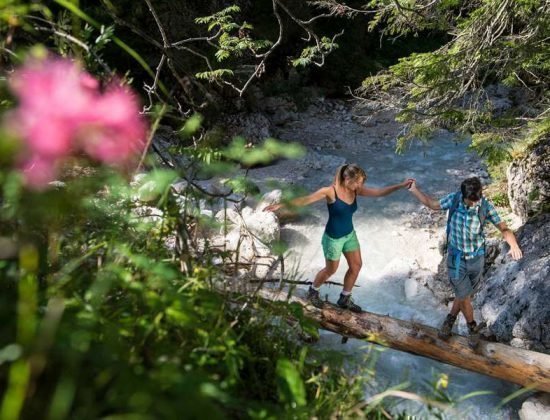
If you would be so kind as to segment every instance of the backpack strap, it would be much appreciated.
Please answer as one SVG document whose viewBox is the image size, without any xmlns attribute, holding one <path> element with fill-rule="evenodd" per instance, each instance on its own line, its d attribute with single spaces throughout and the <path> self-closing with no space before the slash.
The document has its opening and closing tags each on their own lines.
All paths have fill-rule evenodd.
<svg viewBox="0 0 550 420">
<path fill-rule="evenodd" d="M 459 205 L 462 196 L 461 192 L 456 192 L 453 197 L 452 201 L 451 206 L 448 211 L 447 224 L 446 230 L 447 242 L 448 244 L 449 238 L 451 220 L 453 215 L 456 211 Z"/>
<path fill-rule="evenodd" d="M 487 200 L 483 197 L 482 198 L 482 199 L 480 207 L 478 211 L 478 215 L 480 222 L 482 232 L 483 231 L 483 227 L 486 220 L 489 212 L 489 208 Z"/>
<path fill-rule="evenodd" d="M 482 197 L 480 206 L 478 210 L 478 215 L 480 222 L 480 231 L 484 238 L 484 235 L 483 228 L 489 212 L 489 208 L 488 201 L 483 197 Z"/>
</svg>

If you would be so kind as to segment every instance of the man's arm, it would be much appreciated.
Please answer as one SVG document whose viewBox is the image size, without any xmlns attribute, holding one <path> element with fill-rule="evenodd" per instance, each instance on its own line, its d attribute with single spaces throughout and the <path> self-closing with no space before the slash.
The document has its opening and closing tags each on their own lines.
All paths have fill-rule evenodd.
<svg viewBox="0 0 550 420">
<path fill-rule="evenodd" d="M 441 210 L 441 206 L 439 201 L 430 197 L 418 189 L 416 185 L 416 182 L 413 182 L 410 187 L 409 189 L 412 194 L 423 204 L 429 208 L 433 210 Z"/>
<path fill-rule="evenodd" d="M 510 230 L 505 222 L 499 222 L 496 226 L 500 231 L 502 233 L 503 237 L 510 247 L 510 251 L 509 252 L 514 260 L 518 260 L 522 258 L 523 254 L 517 242 L 517 240 L 513 232 Z"/>
<path fill-rule="evenodd" d="M 357 195 L 363 196 L 374 197 L 379 197 L 386 196 L 402 188 L 405 188 L 412 184 L 413 180 L 411 179 L 407 179 L 401 183 L 389 186 L 382 188 L 370 188 L 363 186 L 358 190 Z"/>
</svg>

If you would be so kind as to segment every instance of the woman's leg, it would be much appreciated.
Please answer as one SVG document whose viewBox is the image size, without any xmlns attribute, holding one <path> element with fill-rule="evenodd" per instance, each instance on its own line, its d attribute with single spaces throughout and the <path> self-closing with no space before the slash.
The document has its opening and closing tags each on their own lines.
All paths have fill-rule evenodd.
<svg viewBox="0 0 550 420">
<path fill-rule="evenodd" d="M 362 261 L 360 249 L 353 250 L 355 251 L 344 252 L 344 255 L 347 261 L 349 267 L 345 275 L 344 280 L 344 292 L 351 292 L 354 285 L 358 277 L 359 272 L 362 266 Z"/>
<path fill-rule="evenodd" d="M 326 267 L 321 270 L 317 273 L 313 283 L 313 287 L 318 288 L 325 282 L 327 281 L 329 277 L 333 275 L 336 271 L 339 265 L 339 260 L 330 260 L 326 259 Z"/>
</svg>

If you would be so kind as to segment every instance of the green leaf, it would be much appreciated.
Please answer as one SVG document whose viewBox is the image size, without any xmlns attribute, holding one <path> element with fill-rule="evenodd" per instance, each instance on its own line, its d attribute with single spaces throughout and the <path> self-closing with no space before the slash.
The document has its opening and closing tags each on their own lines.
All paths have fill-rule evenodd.
<svg viewBox="0 0 550 420">
<path fill-rule="evenodd" d="M 189 138 L 192 136 L 200 129 L 203 119 L 202 115 L 196 113 L 190 117 L 185 123 L 180 132 L 185 138 Z"/>
<path fill-rule="evenodd" d="M 305 386 L 297 368 L 289 359 L 278 359 L 276 367 L 276 371 L 280 401 L 291 404 L 293 406 L 305 406 L 307 402 L 306 399 L 306 395 Z"/>
</svg>

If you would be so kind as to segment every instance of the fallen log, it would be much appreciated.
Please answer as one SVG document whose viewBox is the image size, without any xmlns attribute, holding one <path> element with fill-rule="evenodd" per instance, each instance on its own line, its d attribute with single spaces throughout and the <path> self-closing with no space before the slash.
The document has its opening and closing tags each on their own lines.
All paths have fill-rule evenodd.
<svg viewBox="0 0 550 420">
<path fill-rule="evenodd" d="M 304 299 L 298 296 L 290 296 L 290 302 L 296 302 L 304 306 L 304 315 L 309 318 L 318 322 L 321 328 L 349 337 L 355 337 L 406 352 L 426 357 L 448 364 L 542 391 L 550 392 L 550 355 L 513 347 L 503 344 L 481 340 L 475 351 L 470 348 L 466 337 L 454 335 L 447 341 L 439 339 L 437 329 L 412 322 L 405 321 L 369 312 L 357 314 L 341 309 L 334 305 L 328 304 L 322 309 L 315 308 Z M 287 300 L 288 291 L 262 288 L 259 292 L 260 297 L 269 300 Z"/>
<path fill-rule="evenodd" d="M 252 284 L 275 283 L 280 283 L 296 285 L 312 285 L 314 281 L 301 281 L 282 279 L 253 279 L 248 281 Z M 344 284 L 339 282 L 330 281 L 326 281 L 322 284 L 329 285 L 344 286 Z M 356 284 L 355 288 L 359 288 L 361 286 Z"/>
</svg>

